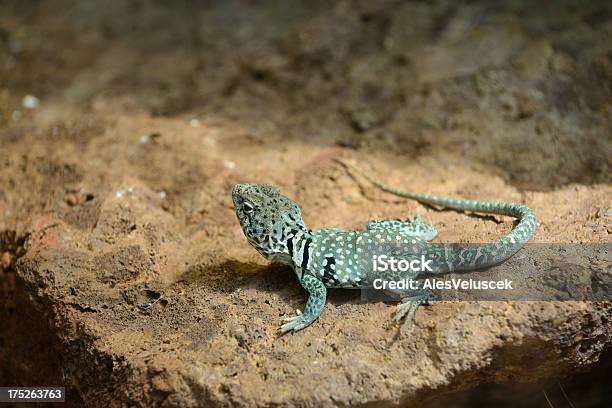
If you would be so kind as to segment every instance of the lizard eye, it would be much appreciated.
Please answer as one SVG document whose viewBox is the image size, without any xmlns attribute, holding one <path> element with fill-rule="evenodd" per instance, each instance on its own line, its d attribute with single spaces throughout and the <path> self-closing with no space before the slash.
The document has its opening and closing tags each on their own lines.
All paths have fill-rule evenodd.
<svg viewBox="0 0 612 408">
<path fill-rule="evenodd" d="M 254 208 L 253 205 L 247 202 L 244 202 L 242 207 L 244 212 L 246 213 L 250 213 L 252 212 Z"/>
</svg>

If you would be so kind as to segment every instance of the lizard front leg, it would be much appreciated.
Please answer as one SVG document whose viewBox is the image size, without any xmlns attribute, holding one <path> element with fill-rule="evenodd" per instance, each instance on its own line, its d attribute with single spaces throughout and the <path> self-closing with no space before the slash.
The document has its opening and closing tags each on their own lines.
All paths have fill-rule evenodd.
<svg viewBox="0 0 612 408">
<path fill-rule="evenodd" d="M 300 284 L 309 294 L 307 302 L 304 308 L 304 313 L 291 317 L 285 319 L 286 323 L 281 326 L 279 330 L 282 334 L 292 330 L 297 331 L 306 327 L 318 318 L 326 302 L 326 288 L 322 281 L 311 275 L 305 273 L 300 280 Z"/>
</svg>

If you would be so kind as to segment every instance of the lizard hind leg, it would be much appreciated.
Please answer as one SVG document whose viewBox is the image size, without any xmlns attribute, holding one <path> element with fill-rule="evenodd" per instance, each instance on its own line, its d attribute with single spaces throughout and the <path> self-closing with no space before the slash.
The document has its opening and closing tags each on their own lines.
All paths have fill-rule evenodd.
<svg viewBox="0 0 612 408">
<path fill-rule="evenodd" d="M 418 237 L 426 241 L 430 241 L 434 239 L 437 235 L 437 231 L 433 224 L 421 221 L 420 217 L 421 216 L 417 215 L 411 220 L 404 221 L 402 230 L 408 235 Z"/>
</svg>

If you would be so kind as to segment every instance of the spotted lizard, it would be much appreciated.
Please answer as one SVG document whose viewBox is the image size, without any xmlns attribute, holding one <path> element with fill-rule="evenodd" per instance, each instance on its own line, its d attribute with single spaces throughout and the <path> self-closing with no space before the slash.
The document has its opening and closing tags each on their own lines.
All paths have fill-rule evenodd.
<svg viewBox="0 0 612 408">
<path fill-rule="evenodd" d="M 309 295 L 303 312 L 287 318 L 279 330 L 283 333 L 302 329 L 310 325 L 321 313 L 325 305 L 327 288 L 370 288 L 378 273 L 373 270 L 372 258 L 380 254 L 405 258 L 426 257 L 429 261 L 429 266 L 432 275 L 479 269 L 503 262 L 517 252 L 532 236 L 536 227 L 536 218 L 531 209 L 524 205 L 510 202 L 466 200 L 426 195 L 398 190 L 379 182 L 359 167 L 343 159 L 335 159 L 350 171 L 360 174 L 379 188 L 389 193 L 415 200 L 423 204 L 448 208 L 456 210 L 512 216 L 519 219 L 518 224 L 506 235 L 495 242 L 461 248 L 448 244 L 435 244 L 428 242 L 435 238 L 437 232 L 432 224 L 423 222 L 417 217 L 403 221 L 399 220 L 371 220 L 364 231 L 345 231 L 334 228 L 324 228 L 314 231 L 306 228 L 299 206 L 291 199 L 281 194 L 278 188 L 269 184 L 238 184 L 233 187 L 232 198 L 239 223 L 249 243 L 268 260 L 289 265 L 293 268 L 299 282 Z M 431 291 L 419 289 L 410 291 L 398 291 L 401 301 L 397 307 L 395 317 L 397 323 L 405 318 L 402 333 L 409 326 L 418 307 L 436 299 Z M 386 279 L 397 279 L 416 278 L 420 272 L 408 271 L 386 272 Z"/>
</svg>

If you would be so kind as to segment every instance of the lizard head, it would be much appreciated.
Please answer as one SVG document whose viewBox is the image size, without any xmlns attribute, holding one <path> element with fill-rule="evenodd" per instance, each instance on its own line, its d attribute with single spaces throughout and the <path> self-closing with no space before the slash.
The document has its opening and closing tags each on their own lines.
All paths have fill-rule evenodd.
<svg viewBox="0 0 612 408">
<path fill-rule="evenodd" d="M 306 231 L 299 207 L 294 201 L 282 195 L 277 187 L 269 184 L 236 184 L 232 192 L 232 199 L 237 216 L 243 231 L 250 244 L 261 254 L 268 259 L 275 260 L 286 258 L 285 255 L 290 256 L 288 241 L 299 231 Z"/>
</svg>

